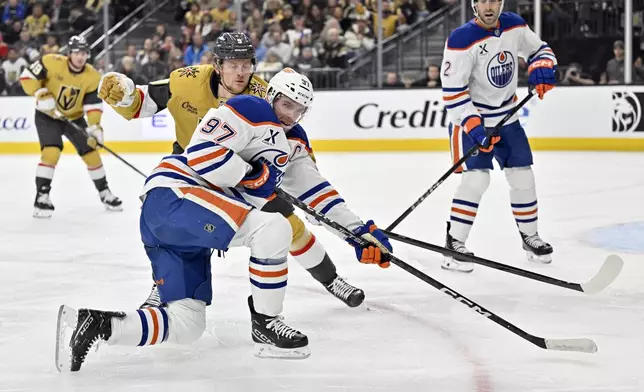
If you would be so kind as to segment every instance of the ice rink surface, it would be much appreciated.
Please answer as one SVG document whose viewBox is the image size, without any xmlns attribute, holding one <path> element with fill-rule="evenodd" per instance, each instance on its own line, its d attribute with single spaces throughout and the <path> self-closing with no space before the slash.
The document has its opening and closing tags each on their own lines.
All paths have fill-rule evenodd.
<svg viewBox="0 0 644 392">
<path fill-rule="evenodd" d="M 105 212 L 80 158 L 64 154 L 55 174 L 51 197 L 57 209 L 50 221 L 31 218 L 37 156 L 0 156 L 0 391 L 306 391 L 565 392 L 627 392 L 644 391 L 644 153 L 571 153 L 537 152 L 535 158 L 541 236 L 555 247 L 552 265 L 537 265 L 526 262 L 509 205 L 508 187 L 501 171 L 494 171 L 490 188 L 484 197 L 468 245 L 477 255 L 566 280 L 583 282 L 593 276 L 607 255 L 615 252 L 626 261 L 621 276 L 606 290 L 592 297 L 479 266 L 469 275 L 440 270 L 441 255 L 393 242 L 397 256 L 533 334 L 551 338 L 594 338 L 600 350 L 594 354 L 549 352 L 533 346 L 395 266 L 386 270 L 357 263 L 352 247 L 318 227 L 313 228 L 345 278 L 366 291 L 367 299 L 361 307 L 352 310 L 330 295 L 292 259 L 285 308 L 286 321 L 309 336 L 312 356 L 304 361 L 264 360 L 253 357 L 246 297 L 250 291 L 247 273 L 248 250 L 230 250 L 224 258 L 213 257 L 213 305 L 208 308 L 206 333 L 193 345 L 131 348 L 102 345 L 98 352 L 91 351 L 81 373 L 59 374 L 54 365 L 56 315 L 59 305 L 133 311 L 146 298 L 152 282 L 149 264 L 139 239 L 138 224 L 142 178 L 117 160 L 103 154 L 111 188 L 124 202 L 124 212 Z M 363 220 L 372 219 L 385 228 L 445 172 L 450 165 L 448 153 L 411 153 L 407 154 L 317 154 L 320 169 Z M 395 230 L 400 233 L 443 246 L 450 201 L 460 178 L 452 176 Z M 126 155 L 134 164 L 147 173 L 158 163 L 161 155 Z"/>
</svg>

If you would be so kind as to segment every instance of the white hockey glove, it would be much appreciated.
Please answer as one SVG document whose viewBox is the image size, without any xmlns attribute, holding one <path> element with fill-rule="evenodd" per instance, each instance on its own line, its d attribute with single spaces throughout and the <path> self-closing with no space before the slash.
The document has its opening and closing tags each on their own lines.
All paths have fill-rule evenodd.
<svg viewBox="0 0 644 392">
<path fill-rule="evenodd" d="M 117 107 L 129 107 L 134 100 L 136 89 L 133 81 L 129 78 L 126 75 L 114 72 L 107 72 L 100 80 L 98 88 L 98 97 L 110 105 Z"/>
<path fill-rule="evenodd" d="M 47 88 L 42 88 L 35 91 L 34 95 L 36 99 L 36 109 L 42 112 L 52 115 L 56 107 L 54 96 Z"/>
<path fill-rule="evenodd" d="M 97 124 L 91 126 L 86 129 L 88 136 L 87 142 L 89 146 L 95 149 L 99 144 L 102 145 L 104 140 L 103 131 L 102 127 Z"/>
</svg>

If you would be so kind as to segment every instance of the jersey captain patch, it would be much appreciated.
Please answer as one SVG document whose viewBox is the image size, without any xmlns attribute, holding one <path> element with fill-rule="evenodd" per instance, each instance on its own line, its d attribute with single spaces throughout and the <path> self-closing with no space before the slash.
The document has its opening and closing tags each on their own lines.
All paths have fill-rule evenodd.
<svg viewBox="0 0 644 392">
<path fill-rule="evenodd" d="M 487 74 L 489 82 L 496 88 L 503 88 L 509 85 L 513 78 L 515 67 L 515 61 L 514 57 L 510 51 L 503 51 L 496 54 L 490 61 L 487 68 Z"/>
</svg>

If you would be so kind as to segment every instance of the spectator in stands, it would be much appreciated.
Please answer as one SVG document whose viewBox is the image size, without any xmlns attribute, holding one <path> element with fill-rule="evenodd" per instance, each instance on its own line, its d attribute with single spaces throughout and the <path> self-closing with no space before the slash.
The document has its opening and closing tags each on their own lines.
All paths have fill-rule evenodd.
<svg viewBox="0 0 644 392">
<path fill-rule="evenodd" d="M 283 32 L 295 28 L 293 19 L 294 15 L 293 10 L 293 6 L 290 4 L 285 4 L 282 8 L 282 17 L 280 21 L 279 22 Z"/>
<path fill-rule="evenodd" d="M 22 2 L 17 0 L 9 0 L 5 6 L 3 11 L 2 18 L 2 22 L 6 25 L 8 25 L 14 21 L 21 21 L 25 18 L 27 9 L 26 5 Z"/>
<path fill-rule="evenodd" d="M 121 59 L 120 70 L 116 72 L 124 74 L 134 82 L 134 84 L 139 85 L 146 84 L 142 79 L 138 73 L 135 68 L 135 59 L 130 56 L 125 56 Z"/>
<path fill-rule="evenodd" d="M 297 71 L 308 76 L 310 75 L 310 70 L 313 69 L 322 68 L 322 64 L 318 59 L 313 56 L 313 48 L 310 46 L 305 46 L 301 48 L 301 53 L 294 61 L 294 66 Z"/>
<path fill-rule="evenodd" d="M 260 33 L 263 32 L 265 26 L 265 22 L 262 14 L 259 8 L 254 8 L 251 15 L 246 18 L 244 25 L 244 29 L 248 31 L 255 31 Z"/>
<path fill-rule="evenodd" d="M 418 19 L 419 8 L 418 7 L 414 0 L 403 0 L 402 4 L 400 4 L 399 9 L 399 13 L 403 15 L 407 25 L 413 25 Z"/>
<path fill-rule="evenodd" d="M 578 63 L 571 63 L 566 70 L 564 77 L 560 83 L 563 85 L 575 86 L 594 85 L 595 83 L 592 79 L 591 75 L 587 74 L 583 72 L 582 65 Z"/>
<path fill-rule="evenodd" d="M 275 24 L 276 28 L 271 33 L 270 40 L 266 40 L 270 43 L 266 45 L 268 49 L 274 51 L 275 53 L 283 64 L 289 64 L 292 58 L 293 52 L 293 47 L 289 44 L 285 42 L 285 35 L 282 34 L 281 27 L 277 23 Z"/>
<path fill-rule="evenodd" d="M 189 66 L 198 64 L 204 52 L 208 51 L 208 47 L 204 44 L 203 39 L 199 33 L 192 35 L 192 42 L 186 49 L 184 56 L 184 60 L 185 64 Z"/>
<path fill-rule="evenodd" d="M 201 56 L 200 63 L 202 65 L 212 64 L 214 60 L 214 56 L 212 52 L 208 51 Z"/>
<path fill-rule="evenodd" d="M 73 34 L 75 35 L 79 34 L 96 23 L 96 16 L 81 6 L 77 6 L 70 11 L 70 15 L 68 19 L 69 24 Z"/>
<path fill-rule="evenodd" d="M 1 32 L 0 35 L 0 62 L 4 61 L 7 57 L 8 56 L 9 46 L 3 40 L 3 36 Z M 1 93 L 1 89 L 0 91 Z"/>
<path fill-rule="evenodd" d="M 213 19 L 208 26 L 204 26 L 204 30 L 202 32 L 202 36 L 204 41 L 210 43 L 214 42 L 224 31 L 221 24 L 218 20 Z"/>
<path fill-rule="evenodd" d="M 610 84 L 619 84 L 624 83 L 624 42 L 620 40 L 614 42 L 613 47 L 614 58 L 608 61 L 606 68 L 605 77 L 602 78 L 603 84 L 607 83 Z"/>
<path fill-rule="evenodd" d="M 20 34 L 20 40 L 14 44 L 14 46 L 18 52 L 19 56 L 24 58 L 30 62 L 34 61 L 40 56 L 39 46 L 36 41 L 33 40 L 29 32 L 24 29 Z"/>
<path fill-rule="evenodd" d="M 133 58 L 134 60 L 135 58 L 135 62 L 138 62 L 137 50 L 136 45 L 131 44 L 127 46 L 125 55 Z"/>
<path fill-rule="evenodd" d="M 344 33 L 345 44 L 348 49 L 360 53 L 372 49 L 375 45 L 375 41 L 371 30 L 368 28 L 366 18 L 365 16 L 359 16 L 351 26 L 351 28 Z"/>
<path fill-rule="evenodd" d="M 164 61 L 168 61 L 172 58 L 169 55 L 171 49 L 175 48 L 175 46 L 174 37 L 170 35 L 167 35 L 163 41 L 159 48 L 159 50 L 161 57 Z"/>
<path fill-rule="evenodd" d="M 264 46 L 260 44 L 260 36 L 258 32 L 253 30 L 254 31 L 251 31 L 249 36 L 253 46 L 255 48 L 257 61 L 262 61 L 265 57 L 267 52 L 267 48 Z"/>
<path fill-rule="evenodd" d="M 202 16 L 200 7 L 198 3 L 195 2 L 190 5 L 190 11 L 187 12 L 184 17 L 184 22 L 185 26 L 189 29 L 191 34 L 195 31 L 196 27 L 200 24 Z"/>
<path fill-rule="evenodd" d="M 298 58 L 301 54 L 302 48 L 307 47 L 312 47 L 313 55 L 316 59 L 318 56 L 318 50 L 312 41 L 312 37 L 310 33 L 303 35 L 296 43 L 293 49 L 293 58 Z M 318 43 L 320 47 L 323 43 Z M 311 31 L 307 29 L 309 32 Z"/>
<path fill-rule="evenodd" d="M 156 48 L 152 48 L 148 54 L 148 60 L 145 64 L 141 66 L 140 76 L 145 85 L 153 81 L 164 79 L 168 72 L 168 68 L 160 59 L 160 53 Z"/>
<path fill-rule="evenodd" d="M 153 50 L 157 50 L 157 55 L 161 56 L 160 55 L 159 49 L 154 47 L 152 43 L 152 39 L 144 39 L 143 49 L 139 51 L 134 51 L 134 55 L 136 62 L 139 66 L 143 66 L 148 62 L 150 58 L 150 54 Z M 131 57 L 133 55 L 128 53 Z"/>
<path fill-rule="evenodd" d="M 642 55 L 639 55 L 636 59 L 634 63 L 633 70 L 633 83 L 638 84 L 643 84 L 644 82 L 644 64 L 643 60 Z"/>
<path fill-rule="evenodd" d="M 44 42 L 44 34 L 49 32 L 50 26 L 50 19 L 48 15 L 44 14 L 43 8 L 42 4 L 37 3 L 33 6 L 31 15 L 27 16 L 24 22 L 24 28 L 30 33 L 31 37 L 40 42 Z"/>
<path fill-rule="evenodd" d="M 325 24 L 325 18 L 320 9 L 316 4 L 313 4 L 310 9 L 305 25 L 312 30 L 313 35 L 314 39 L 320 36 Z"/>
<path fill-rule="evenodd" d="M 260 61 L 257 65 L 256 69 L 256 73 L 260 75 L 263 79 L 268 80 L 276 73 L 280 71 L 285 66 L 280 60 L 279 56 L 274 49 L 269 49 L 267 53 L 264 61 Z"/>
<path fill-rule="evenodd" d="M 287 30 L 286 33 L 288 39 L 288 43 L 292 46 L 296 46 L 299 40 L 305 35 L 311 35 L 312 33 L 311 29 L 305 27 L 305 17 L 301 15 L 293 16 L 293 27 Z"/>
<path fill-rule="evenodd" d="M 155 29 L 157 35 L 159 35 L 161 41 L 164 41 L 167 36 L 168 36 L 167 31 L 165 24 L 160 23 L 162 24 L 157 24 L 157 25 Z"/>
<path fill-rule="evenodd" d="M 45 44 L 41 46 L 41 53 L 42 55 L 54 53 L 58 53 L 60 49 L 59 45 L 58 45 L 56 36 L 51 34 L 49 34 L 46 39 L 46 43 Z"/>
<path fill-rule="evenodd" d="M 222 28 L 226 28 L 230 26 L 230 22 L 231 18 L 230 15 L 231 11 L 228 9 L 229 5 L 228 0 L 219 0 L 218 7 L 211 10 L 210 13 L 212 19 L 218 21 L 220 26 L 222 26 Z"/>
<path fill-rule="evenodd" d="M 24 58 L 20 57 L 17 48 L 11 47 L 8 52 L 7 58 L 2 64 L 2 69 L 4 70 L 5 84 L 6 89 L 10 90 L 13 85 L 19 81 L 20 75 L 23 69 L 29 65 L 29 64 Z"/>
<path fill-rule="evenodd" d="M 64 4 L 64 0 L 54 0 L 54 1 L 49 13 L 51 17 L 51 23 L 57 31 L 59 28 L 59 22 L 64 21 L 68 19 L 70 14 L 70 10 L 68 5 Z"/>
<path fill-rule="evenodd" d="M 345 68 L 346 64 L 348 51 L 341 39 L 339 29 L 335 28 L 332 28 L 327 31 L 327 36 L 325 42 L 319 51 L 319 57 L 324 66 L 335 68 Z"/>
<path fill-rule="evenodd" d="M 20 21 L 14 21 L 11 27 L 12 27 L 9 31 L 8 30 L 4 36 L 5 41 L 8 45 L 12 45 L 17 42 L 20 38 L 20 34 L 22 30 L 22 22 Z"/>
<path fill-rule="evenodd" d="M 439 88 L 442 86 L 440 78 L 440 67 L 435 64 L 431 64 L 427 67 L 426 76 L 412 83 L 411 87 L 428 88 Z"/>
<path fill-rule="evenodd" d="M 269 25 L 280 21 L 282 15 L 281 14 L 282 0 L 266 0 L 263 5 L 264 6 L 264 10 L 263 14 L 265 22 Z"/>
<path fill-rule="evenodd" d="M 405 87 L 403 83 L 399 81 L 398 76 L 396 72 L 387 72 L 386 75 L 385 81 L 383 84 L 383 88 L 401 88 Z"/>
<path fill-rule="evenodd" d="M 392 1 L 388 1 L 383 3 L 383 20 L 382 24 L 383 28 L 383 39 L 391 37 L 396 31 L 397 26 L 398 22 L 398 16 L 395 12 L 395 6 Z M 378 25 L 378 15 L 374 12 L 373 21 L 373 25 L 376 26 Z"/>
<path fill-rule="evenodd" d="M 180 55 L 173 58 L 170 64 L 170 72 L 171 72 L 179 68 L 181 68 L 185 66 L 185 64 L 183 60 L 183 56 Z"/>
</svg>

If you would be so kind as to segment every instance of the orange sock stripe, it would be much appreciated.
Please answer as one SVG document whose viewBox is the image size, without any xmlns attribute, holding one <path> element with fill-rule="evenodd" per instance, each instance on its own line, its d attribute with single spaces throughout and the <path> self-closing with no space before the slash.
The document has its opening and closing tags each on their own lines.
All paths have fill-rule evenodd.
<svg viewBox="0 0 644 392">
<path fill-rule="evenodd" d="M 152 345 L 156 344 L 158 338 L 159 332 L 159 324 L 157 315 L 155 311 L 149 308 L 146 308 L 150 314 L 153 322 L 153 334 L 152 339 L 150 343 L 150 345 Z"/>
</svg>

